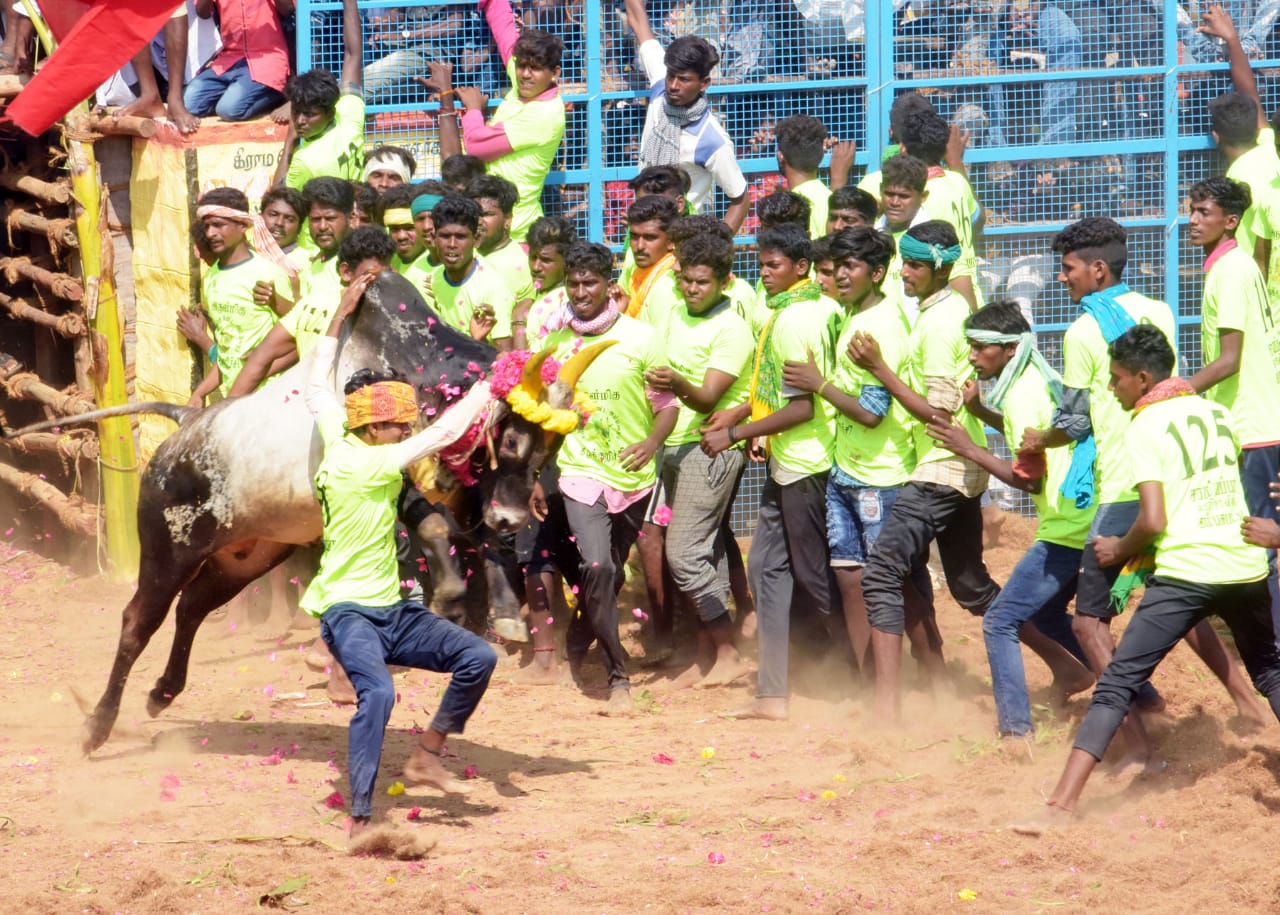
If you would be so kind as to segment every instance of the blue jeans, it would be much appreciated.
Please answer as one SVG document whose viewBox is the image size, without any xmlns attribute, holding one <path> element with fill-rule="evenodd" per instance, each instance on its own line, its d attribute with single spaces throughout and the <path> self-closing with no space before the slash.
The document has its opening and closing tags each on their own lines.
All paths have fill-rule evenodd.
<svg viewBox="0 0 1280 915">
<path fill-rule="evenodd" d="M 270 87 L 254 82 L 250 75 L 247 60 L 241 59 L 221 75 L 214 74 L 210 67 L 204 67 L 189 83 L 183 93 L 184 104 L 190 113 L 198 117 L 204 117 L 213 114 L 226 121 L 241 121 L 250 119 L 280 104 L 284 99 L 282 93 Z"/>
<path fill-rule="evenodd" d="M 321 616 L 321 636 L 348 674 L 357 694 L 357 709 L 349 728 L 348 770 L 352 793 L 351 814 L 360 818 L 372 815 L 372 797 L 387 723 L 396 700 L 396 689 L 386 665 L 393 664 L 453 675 L 430 727 L 443 734 L 460 733 L 485 692 L 498 657 L 492 646 L 474 634 L 437 616 L 420 604 L 404 600 L 386 607 L 367 607 L 351 602 L 333 604 Z"/>
<path fill-rule="evenodd" d="M 1071 629 L 1067 608 L 1076 591 L 1082 550 L 1037 540 L 1018 563 L 983 619 L 983 631 L 997 712 L 999 730 L 1002 735 L 1026 735 L 1032 732 L 1031 708 L 1026 683 L 1019 633 L 1021 626 L 1029 621 L 1076 656 L 1083 659 L 1083 653 Z"/>
<path fill-rule="evenodd" d="M 1277 474 L 1280 469 L 1280 446 L 1242 448 L 1239 469 L 1247 507 L 1250 516 L 1280 521 L 1280 512 L 1270 495 L 1269 484 L 1277 480 Z M 1280 584 L 1277 573 L 1277 551 L 1270 548 L 1267 552 L 1269 573 L 1267 578 L 1273 624 L 1278 634 L 1277 639 L 1280 646 Z"/>
</svg>

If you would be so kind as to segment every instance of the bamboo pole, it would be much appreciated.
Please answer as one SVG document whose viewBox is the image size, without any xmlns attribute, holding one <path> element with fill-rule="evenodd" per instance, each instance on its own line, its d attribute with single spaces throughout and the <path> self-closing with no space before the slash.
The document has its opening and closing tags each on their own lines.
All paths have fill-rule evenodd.
<svg viewBox="0 0 1280 915">
<path fill-rule="evenodd" d="M 67 248 L 78 248 L 79 242 L 73 221 L 69 219 L 48 219 L 14 205 L 6 218 L 10 227 L 47 237 L 52 244 Z"/>
<path fill-rule="evenodd" d="M 80 207 L 76 220 L 85 290 L 93 289 L 92 302 L 86 302 L 86 311 L 105 357 L 105 365 L 97 365 L 93 375 L 99 408 L 128 404 L 124 355 L 124 330 L 110 270 L 111 242 L 105 219 L 104 197 L 92 143 L 87 105 L 82 105 L 67 115 L 64 135 L 73 190 Z M 136 575 L 140 554 L 136 521 L 139 486 L 138 464 L 132 429 L 128 417 L 111 417 L 98 422 L 98 436 L 102 453 L 100 464 L 103 509 L 110 574 L 119 582 Z"/>
<path fill-rule="evenodd" d="M 83 287 L 72 277 L 66 274 L 48 270 L 35 264 L 25 257 L 0 257 L 0 270 L 5 272 L 10 282 L 16 282 L 17 277 L 23 277 L 44 287 L 60 298 L 79 303 L 84 297 Z"/>
<path fill-rule="evenodd" d="M 11 297 L 4 293 L 0 293 L 0 305 L 16 319 L 28 320 L 49 328 L 65 338 L 83 337 L 88 331 L 83 317 L 77 312 L 55 315 L 33 306 L 22 299 Z"/>
<path fill-rule="evenodd" d="M 80 459 L 97 460 L 100 455 L 99 444 L 95 436 L 73 436 L 66 434 L 38 432 L 1 440 L 14 451 L 29 453 L 54 453 L 69 459 Z"/>
<path fill-rule="evenodd" d="M 90 506 L 86 506 L 77 498 L 69 497 L 37 475 L 20 471 L 5 463 L 0 463 L 0 480 L 16 488 L 18 492 L 28 494 L 54 513 L 61 523 L 73 531 L 92 537 L 97 531 L 97 512 Z"/>
<path fill-rule="evenodd" d="M 79 396 L 66 393 L 44 383 L 33 372 L 15 374 L 2 384 L 11 398 L 22 400 L 34 400 L 44 404 L 58 414 L 64 416 L 90 412 L 98 407 L 95 403 Z"/>
<path fill-rule="evenodd" d="M 47 182 L 26 173 L 6 171 L 0 171 L 0 186 L 32 196 L 46 203 L 62 205 L 68 204 L 71 199 L 71 191 L 69 185 L 60 181 L 56 182 Z"/>
<path fill-rule="evenodd" d="M 110 114 L 91 116 L 87 123 L 90 130 L 106 136 L 134 136 L 142 138 L 149 138 L 155 135 L 157 127 L 155 120 L 147 117 L 133 116 L 116 117 Z"/>
<path fill-rule="evenodd" d="M 0 98 L 11 98 L 19 94 L 22 88 L 32 77 L 27 74 L 10 74 L 6 75 L 0 75 Z"/>
</svg>

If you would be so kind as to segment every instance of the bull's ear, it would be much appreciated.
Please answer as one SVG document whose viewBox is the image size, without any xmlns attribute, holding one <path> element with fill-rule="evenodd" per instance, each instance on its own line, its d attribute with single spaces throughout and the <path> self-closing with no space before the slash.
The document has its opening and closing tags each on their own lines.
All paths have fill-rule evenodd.
<svg viewBox="0 0 1280 915">
<path fill-rule="evenodd" d="M 618 340 L 603 340 L 583 348 L 562 364 L 557 374 L 556 383 L 567 385 L 571 390 L 575 388 L 582 374 L 603 351 L 616 344 Z"/>
</svg>

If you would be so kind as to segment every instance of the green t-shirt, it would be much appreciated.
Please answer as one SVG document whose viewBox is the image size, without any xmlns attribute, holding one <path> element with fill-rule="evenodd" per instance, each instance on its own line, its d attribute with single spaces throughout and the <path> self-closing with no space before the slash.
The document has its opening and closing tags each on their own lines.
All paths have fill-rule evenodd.
<svg viewBox="0 0 1280 915">
<path fill-rule="evenodd" d="M 660 340 L 665 339 L 668 327 L 678 312 L 686 311 L 683 296 L 680 291 L 675 272 L 668 269 L 654 279 L 649 292 L 644 301 L 639 319 L 653 327 Z"/>
<path fill-rule="evenodd" d="M 969 305 L 963 297 L 948 288 L 921 303 L 921 309 L 909 337 L 911 384 L 914 390 L 927 398 L 929 378 L 948 378 L 959 388 L 974 372 L 968 360 L 970 347 L 964 332 L 966 320 L 970 313 Z M 917 465 L 956 458 L 954 453 L 942 447 L 929 437 L 923 424 L 915 423 L 913 428 Z M 962 407 L 954 416 L 976 444 L 985 448 L 986 442 L 983 423 Z"/>
<path fill-rule="evenodd" d="M 717 370 L 736 378 L 717 403 L 712 412 L 743 403 L 747 395 L 754 344 L 749 327 L 727 298 L 708 313 L 700 317 L 691 316 L 683 304 L 671 312 L 659 339 L 665 341 L 665 353 L 659 358 L 693 385 L 702 386 L 707 370 Z M 680 400 L 676 424 L 665 445 L 675 446 L 700 440 L 699 428 L 708 415 L 697 411 Z"/>
<path fill-rule="evenodd" d="M 1253 257 L 1257 237 L 1276 238 L 1280 233 L 1280 226 L 1272 199 L 1272 185 L 1280 176 L 1280 157 L 1276 152 L 1274 130 L 1270 127 L 1260 130 L 1256 145 L 1237 158 L 1227 169 L 1226 177 L 1249 185 L 1253 201 L 1242 217 L 1235 234 L 1236 241 L 1248 256 Z"/>
<path fill-rule="evenodd" d="M 1036 539 L 1076 549 L 1083 549 L 1096 509 L 1096 504 L 1087 509 L 1077 509 L 1074 499 L 1062 495 L 1060 489 L 1071 465 L 1073 446 L 1047 449 L 1045 453 L 1047 468 L 1040 492 L 1030 494 L 1039 520 Z M 1016 449 L 1026 428 L 1042 429 L 1050 426 L 1056 407 L 1048 387 L 1040 373 L 1034 366 L 1028 366 L 1009 389 L 1003 404 L 1003 430 L 1006 442 L 1011 450 Z"/>
<path fill-rule="evenodd" d="M 432 276 L 435 271 L 441 269 L 441 264 L 432 264 L 429 252 L 425 251 L 420 256 L 405 266 L 402 275 L 421 294 L 428 305 L 434 308 Z"/>
<path fill-rule="evenodd" d="M 1126 434 L 1131 486 L 1153 481 L 1162 484 L 1167 528 L 1156 540 L 1155 574 L 1200 585 L 1256 581 L 1267 576 L 1266 551 L 1243 542 L 1240 530 L 1241 520 L 1248 515 L 1239 474 L 1238 445 L 1223 406 L 1196 396 L 1181 396 L 1148 405 L 1134 416 Z"/>
<path fill-rule="evenodd" d="M 319 177 L 336 177 L 351 181 L 363 181 L 365 129 L 365 102 L 361 96 L 347 93 L 340 96 L 336 104 L 333 121 L 325 131 L 312 140 L 300 140 L 291 157 L 286 177 L 286 185 L 301 191 L 309 180 Z"/>
<path fill-rule="evenodd" d="M 725 290 L 725 294 L 734 305 L 740 316 L 747 321 L 749 327 L 755 333 L 752 319 L 757 299 L 757 290 L 753 285 L 741 277 L 734 274 L 729 285 Z"/>
<path fill-rule="evenodd" d="M 581 337 L 568 327 L 553 331 L 546 339 L 546 344 L 555 348 L 555 358 L 562 363 L 583 346 L 606 340 L 619 341 L 599 355 L 580 377 L 577 387 L 595 403 L 589 421 L 581 428 L 565 437 L 559 452 L 558 463 L 561 475 L 587 477 L 621 492 L 635 492 L 653 486 L 656 480 L 655 462 L 651 461 L 639 471 L 627 471 L 619 464 L 619 455 L 626 448 L 647 438 L 653 430 L 654 413 L 646 392 L 644 372 L 658 363 L 658 342 L 652 329 L 642 322 L 621 315 L 609 330 L 597 336 Z"/>
<path fill-rule="evenodd" d="M 1124 435 L 1131 419 L 1110 390 L 1110 360 L 1107 343 L 1096 320 L 1083 313 L 1068 327 L 1063 340 L 1063 382 L 1066 387 L 1089 391 L 1090 418 L 1097 454 L 1095 463 L 1096 503 L 1100 505 L 1133 501 L 1138 497 L 1128 484 L 1129 476 L 1124 448 Z M 1119 297 L 1118 302 L 1137 323 L 1155 325 L 1163 332 L 1177 355 L 1177 341 L 1174 315 L 1165 303 L 1131 291 Z"/>
<path fill-rule="evenodd" d="M 760 394 L 772 391 L 782 406 L 788 399 L 809 394 L 786 386 L 781 373 L 786 361 L 807 361 L 811 352 L 821 374 L 829 377 L 835 361 L 835 346 L 844 312 L 837 302 L 823 295 L 816 299 L 796 302 L 769 313 L 770 317 L 757 345 L 756 361 L 753 365 L 753 399 L 760 399 Z M 794 474 L 809 475 L 828 472 L 831 468 L 835 437 L 835 411 L 825 399 L 813 396 L 814 412 L 812 419 L 768 438 L 771 458 L 782 470 Z M 767 340 L 769 352 L 763 351 Z"/>
<path fill-rule="evenodd" d="M 911 415 L 894 398 L 888 412 L 874 428 L 869 428 L 837 411 L 834 453 L 835 464 L 845 473 L 870 486 L 888 487 L 901 485 L 907 481 L 916 464 Z M 855 332 L 864 332 L 876 340 L 887 365 L 896 376 L 909 377 L 909 329 L 897 302 L 886 298 L 865 310 L 851 314 L 846 318 L 835 348 L 836 364 L 831 380 L 836 387 L 854 397 L 860 396 L 864 387 L 880 387 L 873 375 L 849 359 L 848 348 Z"/>
<path fill-rule="evenodd" d="M 281 323 L 294 338 L 299 356 L 304 357 L 309 353 L 317 338 L 325 334 L 341 301 L 343 286 L 337 270 L 337 256 L 333 255 L 326 261 L 313 261 L 314 269 L 310 276 L 310 284 L 296 305 L 281 319 Z"/>
<path fill-rule="evenodd" d="M 395 447 L 371 446 L 346 433 L 344 412 L 334 409 L 316 418 L 324 450 L 314 481 L 323 521 L 323 552 L 318 569 L 299 603 L 308 614 L 319 616 L 335 603 L 349 601 L 372 607 L 390 606 L 401 599 L 394 532 L 397 500 L 402 487 L 402 477 Z"/>
<path fill-rule="evenodd" d="M 487 339 L 493 341 L 511 337 L 511 321 L 515 300 L 509 286 L 484 258 L 477 254 L 474 259 L 472 272 L 459 284 L 452 284 L 442 266 L 430 274 L 430 301 L 442 321 L 465 334 L 469 334 L 471 317 L 477 308 L 486 304 L 493 308 L 496 321 Z"/>
<path fill-rule="evenodd" d="M 1280 442 L 1280 333 L 1277 329 L 1264 280 L 1254 260 L 1238 246 L 1219 257 L 1206 275 L 1203 291 L 1201 337 L 1202 361 L 1206 365 L 1220 356 L 1220 332 L 1224 330 L 1240 331 L 1243 335 L 1240 367 L 1237 374 L 1221 381 L 1203 394 L 1228 409 L 1233 430 L 1244 447 L 1256 446 Z"/>
<path fill-rule="evenodd" d="M 264 257 L 251 255 L 248 259 L 230 267 L 211 266 L 202 281 L 202 301 L 212 324 L 213 335 L 218 347 L 218 364 L 220 372 L 220 391 L 226 396 L 239 373 L 249 352 L 258 345 L 276 323 L 278 316 L 270 306 L 255 304 L 253 293 L 255 285 L 260 281 L 271 282 L 277 293 L 287 300 L 292 298 L 292 289 L 288 274 Z"/>
<path fill-rule="evenodd" d="M 488 173 L 504 178 L 516 186 L 519 195 L 513 213 L 511 238 L 523 242 L 530 225 L 542 215 L 541 197 L 543 185 L 560 146 L 566 123 L 565 105 L 559 93 L 525 102 L 519 98 L 516 83 L 517 58 L 513 56 L 508 62 L 507 71 L 512 87 L 493 115 L 492 124 L 503 128 L 512 151 L 486 164 Z"/>
<path fill-rule="evenodd" d="M 565 311 L 568 307 L 567 293 L 562 285 L 539 297 L 531 305 L 527 316 L 526 335 L 527 347 L 535 353 L 545 347 L 547 337 L 552 330 L 563 324 Z M 555 327 L 549 327 L 547 322 L 555 322 Z"/>
<path fill-rule="evenodd" d="M 818 179 L 816 178 L 802 183 L 791 189 L 796 194 L 804 198 L 810 205 L 810 213 L 809 230 L 811 238 L 816 239 L 824 237 L 827 233 L 826 226 L 827 222 L 829 201 L 832 191 Z"/>
<path fill-rule="evenodd" d="M 535 299 L 534 283 L 529 266 L 529 256 L 523 245 L 511 239 L 504 247 L 483 255 L 485 262 L 501 276 L 511 290 L 515 302 Z"/>
</svg>

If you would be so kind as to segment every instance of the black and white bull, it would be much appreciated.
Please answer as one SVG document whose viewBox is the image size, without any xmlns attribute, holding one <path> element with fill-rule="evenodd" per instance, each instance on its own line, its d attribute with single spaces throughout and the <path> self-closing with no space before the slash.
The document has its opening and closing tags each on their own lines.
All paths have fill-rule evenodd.
<svg viewBox="0 0 1280 915">
<path fill-rule="evenodd" d="M 322 521 L 312 482 L 323 448 L 302 395 L 310 359 L 306 359 L 249 396 L 225 400 L 199 412 L 167 404 L 137 404 L 59 420 L 61 425 L 129 412 L 161 412 L 180 422 L 178 430 L 161 444 L 142 473 L 138 510 L 141 555 L 136 592 L 123 611 L 122 631 L 107 686 L 85 725 L 82 747 L 87 754 L 106 741 L 116 720 L 123 690 L 133 665 L 167 615 L 176 595 L 176 631 L 167 664 L 148 696 L 147 709 L 155 717 L 185 688 L 191 648 L 197 629 L 210 612 L 230 600 L 249 583 L 282 561 L 297 546 L 319 539 Z M 406 280 L 386 271 L 370 287 L 338 352 L 337 386 L 358 369 L 400 370 L 415 386 L 426 423 L 492 368 L 496 351 L 443 324 Z M 535 475 L 555 441 L 553 436 L 494 401 L 485 438 L 475 456 L 487 523 L 509 531 L 524 524 Z M 522 384 L 561 407 L 572 401 L 574 384 L 589 353 L 547 389 L 543 389 L 536 360 L 531 359 Z"/>
</svg>

